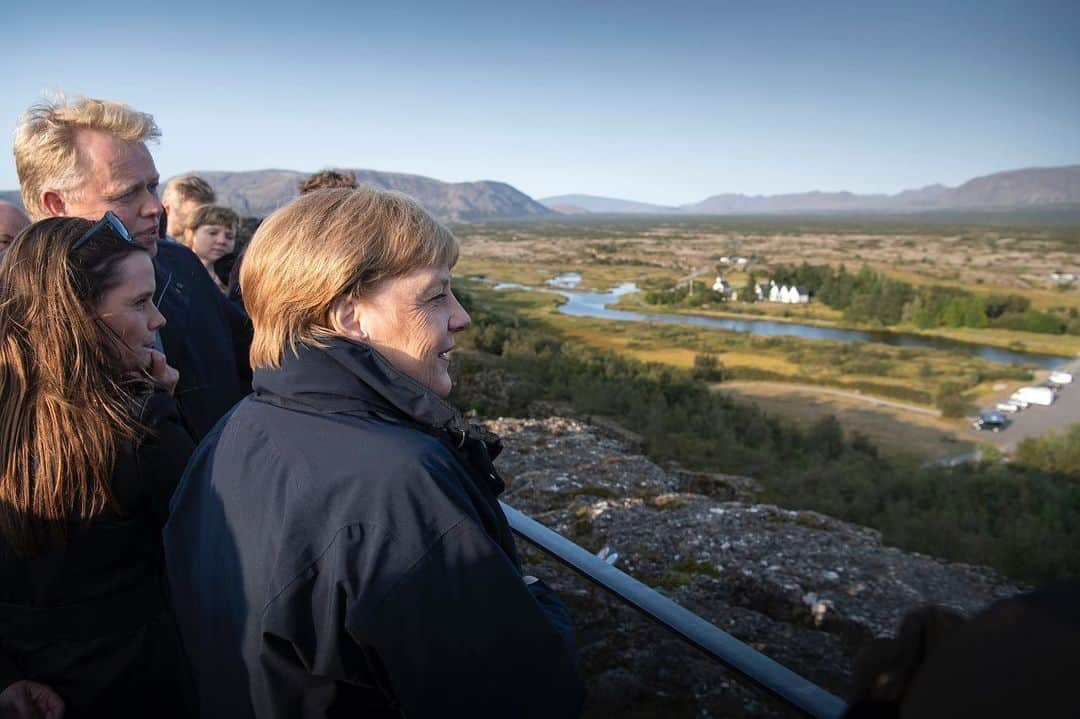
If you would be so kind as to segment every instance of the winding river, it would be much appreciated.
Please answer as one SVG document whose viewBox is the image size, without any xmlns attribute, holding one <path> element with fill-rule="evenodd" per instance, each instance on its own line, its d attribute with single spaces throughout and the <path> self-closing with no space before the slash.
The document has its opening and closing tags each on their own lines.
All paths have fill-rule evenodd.
<svg viewBox="0 0 1080 719">
<path fill-rule="evenodd" d="M 870 342 L 902 347 L 927 348 L 974 355 L 991 362 L 1037 366 L 1043 369 L 1052 369 L 1070 362 L 1068 358 L 1023 352 L 929 336 L 904 333 L 869 331 L 825 327 L 789 322 L 717 318 L 689 315 L 654 314 L 608 308 L 622 296 L 639 292 L 635 283 L 624 283 L 606 292 L 574 291 L 582 279 L 579 273 L 564 273 L 548 281 L 545 288 L 530 287 L 511 283 L 497 283 L 495 289 L 522 289 L 555 293 L 565 297 L 567 301 L 558 308 L 560 312 L 569 316 L 598 318 L 622 321 L 676 323 L 695 325 L 765 336 L 789 336 L 812 340 L 828 340 L 846 342 Z"/>
</svg>

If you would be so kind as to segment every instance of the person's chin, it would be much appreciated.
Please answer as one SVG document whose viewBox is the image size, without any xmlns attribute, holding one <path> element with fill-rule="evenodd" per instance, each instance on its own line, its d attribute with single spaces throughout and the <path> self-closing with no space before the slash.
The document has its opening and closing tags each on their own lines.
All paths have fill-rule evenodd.
<svg viewBox="0 0 1080 719">
<path fill-rule="evenodd" d="M 158 242 L 157 238 L 150 238 L 141 236 L 136 238 L 136 243 L 148 251 L 151 257 L 156 256 L 158 246 Z"/>
<path fill-rule="evenodd" d="M 452 381 L 448 375 L 436 379 L 430 386 L 433 392 L 443 399 L 446 399 L 449 395 L 452 389 Z"/>
</svg>

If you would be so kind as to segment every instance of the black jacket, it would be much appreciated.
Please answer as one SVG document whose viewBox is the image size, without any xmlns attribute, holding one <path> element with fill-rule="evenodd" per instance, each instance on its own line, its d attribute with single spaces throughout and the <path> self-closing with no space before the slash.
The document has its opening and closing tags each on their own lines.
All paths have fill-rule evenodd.
<svg viewBox="0 0 1080 719">
<path fill-rule="evenodd" d="M 144 400 L 139 421 L 152 431 L 138 446 L 122 443 L 111 480 L 112 491 L 123 511 L 108 510 L 90 520 L 71 525 L 67 544 L 38 557 L 20 558 L 0 538 L 0 690 L 21 678 L 51 685 L 67 702 L 66 718 L 109 716 L 183 716 L 182 688 L 187 676 L 175 627 L 165 601 L 160 532 L 166 518 L 170 496 L 195 445 L 178 418 L 174 399 L 159 391 Z"/>
<path fill-rule="evenodd" d="M 180 377 L 176 390 L 176 395 L 185 417 L 197 439 L 205 435 L 232 406 L 251 391 L 251 372 L 248 356 L 252 333 L 250 321 L 237 304 L 229 301 L 217 287 L 195 254 L 185 247 L 174 242 L 160 241 L 155 262 L 155 270 L 159 307 L 167 322 L 160 335 L 168 362 L 179 371 Z"/>
<path fill-rule="evenodd" d="M 198 447 L 175 495 L 165 535 L 166 558 L 178 623 L 193 666 L 203 717 L 428 716 L 566 717 L 579 714 L 584 692 L 574 664 L 568 613 L 549 590 L 524 585 L 514 542 L 495 495 L 504 488 L 489 460 L 498 439 L 466 423 L 448 404 L 397 371 L 368 346 L 335 338 L 326 350 L 301 347 L 298 358 L 287 352 L 281 369 L 255 371 L 255 390 Z"/>
</svg>

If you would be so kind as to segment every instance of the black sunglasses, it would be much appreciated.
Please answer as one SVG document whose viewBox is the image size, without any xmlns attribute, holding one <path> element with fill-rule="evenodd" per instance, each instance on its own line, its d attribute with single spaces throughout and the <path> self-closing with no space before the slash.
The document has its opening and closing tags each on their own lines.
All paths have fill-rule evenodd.
<svg viewBox="0 0 1080 719">
<path fill-rule="evenodd" d="M 107 226 L 111 229 L 124 240 L 135 245 L 135 242 L 123 222 L 111 211 L 106 211 L 103 217 L 92 225 L 87 232 L 80 237 L 76 242 L 72 244 L 70 251 L 75 251 L 87 242 L 103 228 Z"/>
</svg>

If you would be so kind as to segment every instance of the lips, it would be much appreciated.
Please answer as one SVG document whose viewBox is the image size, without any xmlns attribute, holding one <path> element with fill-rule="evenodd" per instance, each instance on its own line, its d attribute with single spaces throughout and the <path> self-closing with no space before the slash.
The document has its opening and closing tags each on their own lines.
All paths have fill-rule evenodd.
<svg viewBox="0 0 1080 719">
<path fill-rule="evenodd" d="M 449 354 L 455 349 L 455 346 L 451 346 L 451 347 L 438 353 L 438 357 L 443 360 L 449 362 L 450 360 Z"/>
</svg>

